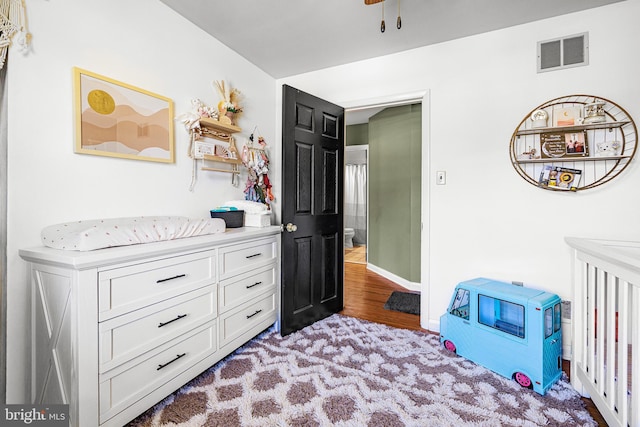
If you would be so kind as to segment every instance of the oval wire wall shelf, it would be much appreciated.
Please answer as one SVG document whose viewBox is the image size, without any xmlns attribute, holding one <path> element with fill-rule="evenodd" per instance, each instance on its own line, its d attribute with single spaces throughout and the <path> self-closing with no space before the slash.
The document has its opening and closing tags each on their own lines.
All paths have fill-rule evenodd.
<svg viewBox="0 0 640 427">
<path fill-rule="evenodd" d="M 570 95 L 550 100 L 531 110 L 519 124 L 513 134 L 510 143 L 510 157 L 513 166 L 520 176 L 531 184 L 551 191 L 583 190 L 596 187 L 609 181 L 621 173 L 634 157 L 637 146 L 637 129 L 635 123 L 624 109 L 612 101 L 594 95 Z M 604 114 L 604 122 L 588 123 L 593 118 L 585 119 L 585 106 L 596 102 L 605 103 L 601 109 Z M 535 112 L 539 118 L 547 115 L 546 125 L 538 121 L 539 127 L 534 127 L 532 116 Z"/>
</svg>

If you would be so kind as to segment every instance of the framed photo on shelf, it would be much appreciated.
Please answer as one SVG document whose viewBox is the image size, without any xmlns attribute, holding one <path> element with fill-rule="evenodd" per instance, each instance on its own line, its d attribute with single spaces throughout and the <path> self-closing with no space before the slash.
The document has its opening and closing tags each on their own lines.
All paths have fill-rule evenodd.
<svg viewBox="0 0 640 427">
<path fill-rule="evenodd" d="M 576 191 L 579 185 L 582 173 L 582 170 L 549 165 L 546 165 L 540 174 L 539 185 L 542 187 L 554 188 L 560 190 L 565 190 Z"/>
<path fill-rule="evenodd" d="M 583 108 L 574 106 L 572 107 L 566 107 L 553 109 L 552 119 L 553 127 L 575 126 L 582 124 L 581 113 Z"/>
<path fill-rule="evenodd" d="M 585 157 L 589 156 L 586 131 L 580 131 L 558 132 L 546 132 L 540 134 L 541 154 L 542 159 L 543 158 Z"/>
</svg>

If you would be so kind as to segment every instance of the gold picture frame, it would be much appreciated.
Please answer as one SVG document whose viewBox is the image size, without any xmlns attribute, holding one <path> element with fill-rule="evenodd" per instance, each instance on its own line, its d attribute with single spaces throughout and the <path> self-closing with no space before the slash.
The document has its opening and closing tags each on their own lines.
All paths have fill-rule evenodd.
<svg viewBox="0 0 640 427">
<path fill-rule="evenodd" d="M 145 90 L 74 66 L 73 72 L 74 78 L 76 126 L 75 153 L 168 163 L 175 162 L 173 115 L 173 101 L 169 98 Z"/>
</svg>

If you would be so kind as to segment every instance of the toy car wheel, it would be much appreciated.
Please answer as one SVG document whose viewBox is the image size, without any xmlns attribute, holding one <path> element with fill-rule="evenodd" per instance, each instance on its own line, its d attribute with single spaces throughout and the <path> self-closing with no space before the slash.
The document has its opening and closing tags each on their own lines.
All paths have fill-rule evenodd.
<svg viewBox="0 0 640 427">
<path fill-rule="evenodd" d="M 445 339 L 444 344 L 445 349 L 454 353 L 456 352 L 456 347 L 454 343 L 448 340 L 446 340 Z"/>
<path fill-rule="evenodd" d="M 523 387 L 528 388 L 532 388 L 532 382 L 530 378 L 526 375 L 524 373 L 518 372 L 516 373 L 515 373 L 513 377 L 518 384 Z"/>
</svg>

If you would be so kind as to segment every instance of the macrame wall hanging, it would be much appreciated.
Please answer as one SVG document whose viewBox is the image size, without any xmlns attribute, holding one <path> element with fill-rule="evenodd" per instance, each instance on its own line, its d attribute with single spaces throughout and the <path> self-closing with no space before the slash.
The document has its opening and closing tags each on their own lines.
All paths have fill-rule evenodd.
<svg viewBox="0 0 640 427">
<path fill-rule="evenodd" d="M 17 33 L 18 35 L 16 41 L 20 50 L 25 52 L 28 47 L 30 36 L 26 29 L 26 20 L 24 0 L 0 0 L 0 69 L 4 68 L 8 49 L 11 44 L 12 37 Z"/>
</svg>

